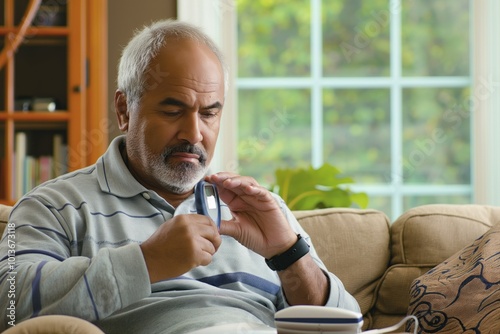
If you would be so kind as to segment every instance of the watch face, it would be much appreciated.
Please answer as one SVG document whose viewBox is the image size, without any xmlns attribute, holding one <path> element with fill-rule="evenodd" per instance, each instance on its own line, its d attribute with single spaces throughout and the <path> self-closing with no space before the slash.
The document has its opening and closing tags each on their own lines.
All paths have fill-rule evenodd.
<svg viewBox="0 0 500 334">
<path fill-rule="evenodd" d="M 212 211 L 216 209 L 217 209 L 217 203 L 215 189 L 213 185 L 205 183 L 204 188 L 205 198 L 208 210 L 211 217 L 212 217 Z M 216 214 L 215 211 L 213 214 Z"/>
</svg>

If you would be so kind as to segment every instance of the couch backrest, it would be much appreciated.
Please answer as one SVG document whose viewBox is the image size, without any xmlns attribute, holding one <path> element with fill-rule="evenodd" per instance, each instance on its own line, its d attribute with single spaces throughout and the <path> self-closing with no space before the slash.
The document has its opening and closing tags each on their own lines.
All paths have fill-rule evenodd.
<svg viewBox="0 0 500 334">
<path fill-rule="evenodd" d="M 440 263 L 483 234 L 494 225 L 500 222 L 500 207 L 496 207 L 480 205 L 451 205 L 437 204 L 417 207 L 407 211 L 395 221 L 392 227 L 392 264 L 402 263 L 407 264 L 429 264 L 434 266 Z"/>
</svg>

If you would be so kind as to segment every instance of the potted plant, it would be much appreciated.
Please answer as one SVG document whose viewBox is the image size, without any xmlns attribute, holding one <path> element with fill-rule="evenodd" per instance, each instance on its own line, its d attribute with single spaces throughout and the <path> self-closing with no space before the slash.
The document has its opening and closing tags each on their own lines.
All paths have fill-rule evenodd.
<svg viewBox="0 0 500 334">
<path fill-rule="evenodd" d="M 351 207 L 354 203 L 361 208 L 366 208 L 368 204 L 368 197 L 366 193 L 360 192 L 353 192 L 346 184 L 354 183 L 353 178 L 342 176 L 339 169 L 329 164 L 325 164 L 316 169 L 312 167 L 306 168 L 293 168 L 277 169 L 275 172 L 276 182 L 270 189 L 281 196 L 291 210 L 307 210 L 332 207 Z"/>
</svg>

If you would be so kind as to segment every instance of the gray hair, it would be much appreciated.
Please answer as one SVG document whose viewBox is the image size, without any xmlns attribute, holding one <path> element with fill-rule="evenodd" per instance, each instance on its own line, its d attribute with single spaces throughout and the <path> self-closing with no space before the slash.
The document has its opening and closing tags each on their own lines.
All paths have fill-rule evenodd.
<svg viewBox="0 0 500 334">
<path fill-rule="evenodd" d="M 212 39 L 195 26 L 184 22 L 169 19 L 155 22 L 141 30 L 136 31 L 134 36 L 123 50 L 119 64 L 118 69 L 117 85 L 119 90 L 125 93 L 128 107 L 134 109 L 138 106 L 140 99 L 147 87 L 147 72 L 152 70 L 149 67 L 151 62 L 158 54 L 161 48 L 168 43 L 168 37 L 175 40 L 184 39 L 192 39 L 207 46 L 216 56 L 220 63 L 224 73 L 224 78 L 225 92 L 227 92 L 228 80 L 228 71 L 222 53 Z"/>
</svg>

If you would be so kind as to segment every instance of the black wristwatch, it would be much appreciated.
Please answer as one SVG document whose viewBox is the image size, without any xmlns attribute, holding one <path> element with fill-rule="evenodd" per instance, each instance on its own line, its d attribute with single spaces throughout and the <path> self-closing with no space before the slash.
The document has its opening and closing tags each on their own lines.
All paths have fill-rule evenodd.
<svg viewBox="0 0 500 334">
<path fill-rule="evenodd" d="M 298 240 L 293 246 L 283 253 L 275 256 L 269 259 L 265 259 L 266 264 L 268 265 L 270 269 L 277 271 L 281 271 L 286 269 L 309 252 L 309 246 L 299 233 L 297 236 Z"/>
</svg>

